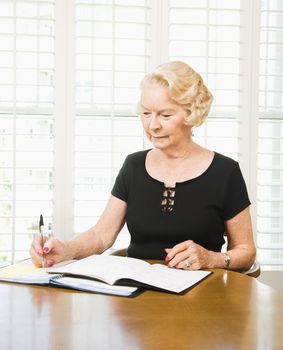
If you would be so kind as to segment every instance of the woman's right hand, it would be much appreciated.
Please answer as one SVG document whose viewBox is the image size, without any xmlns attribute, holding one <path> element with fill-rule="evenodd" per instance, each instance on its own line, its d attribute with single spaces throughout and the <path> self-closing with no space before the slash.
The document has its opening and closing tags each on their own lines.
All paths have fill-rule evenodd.
<svg viewBox="0 0 283 350">
<path fill-rule="evenodd" d="M 40 235 L 39 235 L 34 238 L 30 248 L 30 253 L 32 260 L 35 265 L 39 267 L 43 266 L 45 267 L 49 267 L 62 261 L 72 259 L 72 256 L 68 252 L 67 242 L 64 242 L 54 238 L 43 237 L 43 247 L 42 244 L 42 239 Z"/>
</svg>

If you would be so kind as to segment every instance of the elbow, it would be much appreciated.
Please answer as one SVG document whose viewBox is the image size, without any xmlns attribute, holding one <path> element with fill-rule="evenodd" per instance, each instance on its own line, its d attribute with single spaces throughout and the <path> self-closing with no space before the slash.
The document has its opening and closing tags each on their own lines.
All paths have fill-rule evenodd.
<svg viewBox="0 0 283 350">
<path fill-rule="evenodd" d="M 254 264 L 256 260 L 256 249 L 254 245 L 249 251 L 247 255 L 248 259 L 247 258 L 247 262 L 244 267 L 246 270 L 250 269 Z"/>
<path fill-rule="evenodd" d="M 108 249 L 111 248 L 115 241 L 115 238 L 117 237 L 113 237 L 110 235 L 111 236 L 101 234 L 99 237 L 100 243 L 100 253 L 102 253 Z"/>
</svg>

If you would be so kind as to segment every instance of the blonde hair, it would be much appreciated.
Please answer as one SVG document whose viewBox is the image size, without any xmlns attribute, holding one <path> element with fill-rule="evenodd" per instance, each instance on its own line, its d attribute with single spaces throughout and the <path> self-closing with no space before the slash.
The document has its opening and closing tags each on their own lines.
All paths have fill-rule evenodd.
<svg viewBox="0 0 283 350">
<path fill-rule="evenodd" d="M 165 86 L 169 88 L 169 94 L 172 100 L 183 107 L 188 112 L 188 116 L 186 119 L 188 125 L 195 126 L 201 125 L 205 120 L 209 112 L 213 98 L 211 93 L 204 83 L 202 77 L 187 64 L 180 61 L 170 61 L 172 62 L 165 63 L 159 66 L 151 73 L 145 76 L 141 83 L 141 88 L 144 88 L 145 84 L 152 83 L 161 86 Z"/>
</svg>

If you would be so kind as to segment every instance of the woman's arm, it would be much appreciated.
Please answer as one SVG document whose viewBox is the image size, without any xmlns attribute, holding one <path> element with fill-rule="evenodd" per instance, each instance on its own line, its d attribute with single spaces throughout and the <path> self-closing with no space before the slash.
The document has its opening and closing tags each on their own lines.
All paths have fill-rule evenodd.
<svg viewBox="0 0 283 350">
<path fill-rule="evenodd" d="M 127 208 L 127 203 L 113 196 L 111 196 L 102 215 L 95 226 L 67 241 L 62 241 L 55 238 L 52 238 L 46 241 L 43 247 L 41 248 L 40 239 L 36 238 L 32 243 L 30 251 L 33 260 L 36 265 L 41 265 L 43 255 L 44 253 L 45 266 L 50 266 L 61 261 L 73 259 L 80 259 L 93 254 L 99 254 L 111 247 L 124 224 Z"/>
<path fill-rule="evenodd" d="M 228 241 L 228 254 L 231 260 L 230 259 L 229 269 L 238 270 L 242 270 L 249 269 L 254 262 L 256 254 L 256 250 L 253 238 L 251 218 L 250 215 L 249 208 L 246 208 L 234 217 L 226 222 L 226 229 Z M 203 268 L 225 268 L 226 265 L 223 253 L 210 251 L 197 244 L 192 241 L 185 241 L 175 246 L 171 249 L 166 249 L 167 255 L 166 259 L 169 267 L 181 268 L 195 270 Z"/>
<path fill-rule="evenodd" d="M 229 268 L 235 270 L 246 270 L 250 268 L 254 262 L 256 255 L 256 250 L 253 235 L 251 218 L 250 214 L 249 207 L 242 211 L 234 217 L 226 222 L 226 230 L 228 242 L 227 252 L 229 255 L 231 260 L 230 263 Z M 223 256 L 222 259 L 218 256 L 218 261 L 217 265 L 223 263 Z M 225 262 L 224 265 L 225 268 Z"/>
</svg>

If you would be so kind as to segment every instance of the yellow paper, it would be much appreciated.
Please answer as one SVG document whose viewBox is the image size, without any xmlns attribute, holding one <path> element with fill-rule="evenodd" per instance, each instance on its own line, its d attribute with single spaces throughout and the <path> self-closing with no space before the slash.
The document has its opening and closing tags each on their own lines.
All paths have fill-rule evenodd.
<svg viewBox="0 0 283 350">
<path fill-rule="evenodd" d="M 19 263 L 17 264 L 16 264 L 4 267 L 0 269 L 0 278 L 13 278 L 17 276 L 24 275 L 32 272 L 36 272 L 36 270 L 40 270 L 41 269 L 37 267 L 31 263 L 32 264 L 23 263 Z"/>
</svg>

